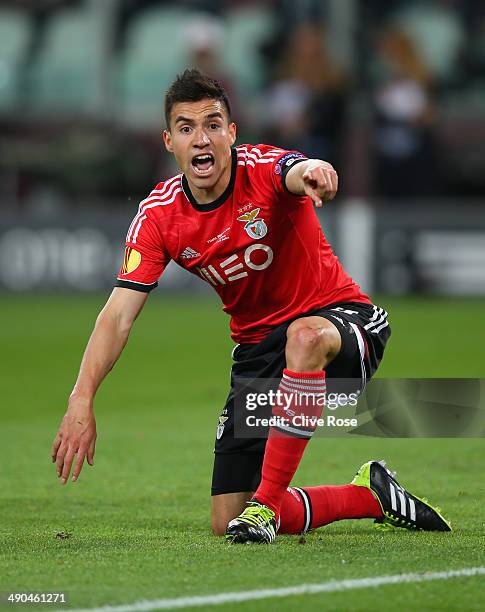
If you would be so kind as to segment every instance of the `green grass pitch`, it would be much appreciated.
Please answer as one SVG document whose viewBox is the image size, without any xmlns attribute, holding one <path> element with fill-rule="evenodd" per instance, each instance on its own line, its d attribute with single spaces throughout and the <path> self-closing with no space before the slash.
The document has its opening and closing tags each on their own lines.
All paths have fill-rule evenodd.
<svg viewBox="0 0 485 612">
<path fill-rule="evenodd" d="M 83 347 L 104 297 L 1 297 L 1 340 L 0 591 L 67 591 L 71 607 L 91 607 L 154 599 L 278 587 L 410 572 L 440 571 L 485 565 L 484 516 L 483 440 L 316 439 L 308 449 L 295 480 L 300 485 L 349 483 L 359 465 L 371 458 L 386 458 L 405 486 L 439 504 L 455 528 L 451 534 L 383 533 L 374 530 L 371 521 L 344 521 L 313 532 L 305 537 L 280 536 L 273 547 L 232 547 L 211 536 L 209 528 L 209 494 L 213 441 L 218 418 L 227 390 L 231 343 L 228 337 L 227 319 L 213 300 L 190 301 L 152 297 L 136 323 L 126 351 L 97 396 L 98 443 L 94 469 L 86 465 L 78 483 L 61 488 L 49 458 L 50 446 L 74 380 Z M 485 310 L 482 302 L 461 300 L 381 299 L 378 303 L 390 311 L 393 334 L 379 375 L 391 377 L 485 377 Z M 337 610 L 414 609 L 484 609 L 484 576 L 435 582 L 384 586 L 350 591 L 231 604 L 233 610 L 292 610 L 296 608 Z M 56 536 L 60 531 L 71 535 L 64 540 Z"/>
</svg>

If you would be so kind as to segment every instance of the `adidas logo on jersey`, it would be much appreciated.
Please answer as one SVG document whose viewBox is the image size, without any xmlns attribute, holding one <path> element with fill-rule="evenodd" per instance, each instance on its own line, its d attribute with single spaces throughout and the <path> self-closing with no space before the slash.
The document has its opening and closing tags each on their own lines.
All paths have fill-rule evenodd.
<svg viewBox="0 0 485 612">
<path fill-rule="evenodd" d="M 193 258 L 201 256 L 200 255 L 200 253 L 196 251 L 189 247 L 188 247 L 186 248 L 185 248 L 181 255 L 182 260 L 183 259 L 189 259 Z"/>
</svg>

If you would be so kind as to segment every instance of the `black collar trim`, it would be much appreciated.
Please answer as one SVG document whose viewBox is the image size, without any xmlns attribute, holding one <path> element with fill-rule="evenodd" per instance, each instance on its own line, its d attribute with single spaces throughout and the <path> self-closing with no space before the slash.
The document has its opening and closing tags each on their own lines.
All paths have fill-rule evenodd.
<svg viewBox="0 0 485 612">
<path fill-rule="evenodd" d="M 236 177 L 237 165 L 237 153 L 235 149 L 232 149 L 231 153 L 232 157 L 231 168 L 231 175 L 229 183 L 224 192 L 217 199 L 210 203 L 204 204 L 199 204 L 194 197 L 191 191 L 187 180 L 185 174 L 182 177 L 182 187 L 186 196 L 193 208 L 200 212 L 205 212 L 214 210 L 221 206 L 226 201 L 233 191 Z"/>
</svg>

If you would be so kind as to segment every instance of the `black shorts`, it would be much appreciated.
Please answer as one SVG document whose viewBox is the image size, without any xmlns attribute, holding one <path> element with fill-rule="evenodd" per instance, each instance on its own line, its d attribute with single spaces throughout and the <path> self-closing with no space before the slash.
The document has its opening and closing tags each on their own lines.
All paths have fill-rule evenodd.
<svg viewBox="0 0 485 612">
<path fill-rule="evenodd" d="M 240 378 L 257 379 L 277 379 L 282 377 L 283 370 L 286 366 L 285 357 L 286 335 L 287 329 L 294 318 L 272 330 L 267 337 L 257 344 L 241 344 L 236 346 L 232 355 L 234 362 L 231 372 L 231 388 L 224 408 L 219 418 L 214 452 L 215 457 L 212 481 L 212 495 L 227 493 L 256 491 L 260 481 L 262 464 L 266 442 L 266 438 L 247 438 L 234 435 L 235 380 Z M 386 311 L 372 304 L 350 302 L 333 304 L 295 317 L 320 316 L 332 322 L 340 332 L 342 344 L 339 354 L 325 369 L 328 392 L 332 392 L 332 378 L 336 386 L 339 379 L 357 379 L 363 389 L 367 380 L 375 373 L 382 358 L 386 343 L 391 333 Z"/>
</svg>

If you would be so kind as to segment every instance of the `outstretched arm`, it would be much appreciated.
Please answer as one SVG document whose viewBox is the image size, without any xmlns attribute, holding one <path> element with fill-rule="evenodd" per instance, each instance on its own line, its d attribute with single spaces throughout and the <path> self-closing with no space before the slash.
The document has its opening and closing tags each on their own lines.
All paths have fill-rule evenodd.
<svg viewBox="0 0 485 612">
<path fill-rule="evenodd" d="M 307 195 L 311 198 L 317 208 L 322 207 L 323 203 L 331 200 L 335 197 L 338 187 L 338 177 L 336 171 L 330 163 L 316 159 L 309 159 L 293 165 L 286 175 L 286 188 L 293 194 L 302 196 Z"/>
<path fill-rule="evenodd" d="M 51 457 L 56 464 L 57 473 L 63 485 L 67 482 L 76 454 L 77 458 L 73 473 L 72 480 L 77 480 L 86 457 L 89 464 L 93 465 L 96 437 L 96 426 L 93 408 L 94 396 L 101 383 L 117 361 L 125 346 L 132 326 L 149 294 L 123 288 L 115 288 L 102 311 L 99 315 L 83 356 L 78 377 L 69 399 L 67 412 L 64 416 L 52 446 Z"/>
</svg>

